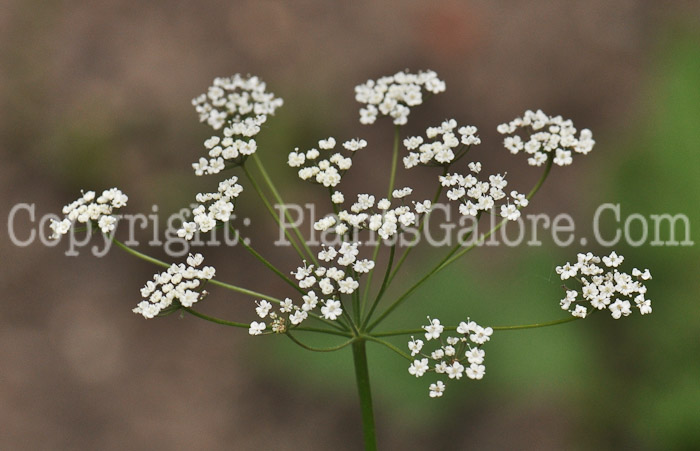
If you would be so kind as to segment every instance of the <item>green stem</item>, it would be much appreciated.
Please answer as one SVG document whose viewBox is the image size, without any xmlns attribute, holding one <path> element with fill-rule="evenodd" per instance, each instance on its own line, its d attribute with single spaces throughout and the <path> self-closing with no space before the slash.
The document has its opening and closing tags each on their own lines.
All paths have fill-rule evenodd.
<svg viewBox="0 0 700 451">
<path fill-rule="evenodd" d="M 398 161 L 399 146 L 400 138 L 400 126 L 395 126 L 394 140 L 392 154 L 392 163 L 389 184 L 387 199 L 391 201 Z M 361 302 L 362 309 L 366 305 L 370 290 L 374 272 L 374 268 L 368 273 Z M 375 235 L 378 240 L 373 252 L 372 259 L 375 263 L 375 268 L 378 255 L 381 245 L 381 237 Z"/>
<path fill-rule="evenodd" d="M 396 243 L 390 248 L 390 254 L 384 278 L 381 286 L 376 298 L 373 303 L 362 324 L 361 328 L 365 327 L 371 318 L 371 317 L 383 296 L 388 286 L 389 281 L 396 248 Z"/>
<path fill-rule="evenodd" d="M 249 296 L 267 300 L 273 303 L 280 304 L 281 300 L 277 298 L 258 292 L 233 285 L 213 279 L 207 281 L 207 283 Z M 162 261 L 152 257 L 130 248 L 114 238 L 111 239 L 119 247 L 128 253 L 136 257 L 162 267 L 169 268 L 171 265 Z M 314 314 L 309 314 L 309 316 L 330 326 L 342 331 L 347 331 L 348 329 L 340 325 Z"/>
<path fill-rule="evenodd" d="M 460 251 L 447 260 L 438 268 L 437 272 L 455 261 L 478 245 L 482 244 L 485 240 L 502 227 L 509 219 L 504 218 L 493 228 L 486 234 L 481 237 L 476 242 Z M 536 184 L 526 196 L 528 200 L 534 196 L 541 187 L 548 176 L 552 167 L 553 160 L 551 156 L 548 160 L 543 174 Z"/>
<path fill-rule="evenodd" d="M 243 328 L 249 328 L 249 324 L 230 321 L 204 314 L 191 308 L 182 307 L 183 310 L 201 319 L 221 325 Z M 346 333 L 337 331 L 307 327 L 297 327 L 293 329 L 297 331 L 314 332 L 338 336 L 349 337 L 352 335 Z"/>
<path fill-rule="evenodd" d="M 227 326 L 243 328 L 248 328 L 251 326 L 248 324 L 235 322 L 209 316 L 192 309 L 193 308 L 182 307 L 183 310 L 194 316 L 207 321 L 218 324 Z"/>
<path fill-rule="evenodd" d="M 281 301 L 274 297 L 258 292 L 233 285 L 213 279 L 206 281 L 210 284 L 218 286 L 253 297 L 263 298 L 272 302 L 279 304 Z M 171 265 L 167 263 L 130 248 L 116 239 L 112 237 L 112 241 L 119 247 L 128 253 L 136 257 L 146 261 L 165 268 L 169 268 Z"/>
<path fill-rule="evenodd" d="M 395 128 L 393 148 L 392 157 L 391 169 L 389 183 L 387 198 L 391 201 L 394 187 L 396 173 L 397 169 L 398 161 L 399 146 L 400 136 L 400 126 L 396 124 Z"/>
<path fill-rule="evenodd" d="M 339 345 L 333 347 L 321 348 L 313 347 L 305 344 L 296 338 L 288 331 L 286 334 L 292 341 L 301 347 L 307 350 L 317 352 L 333 352 L 344 348 L 351 344 L 356 340 L 353 338 L 344 342 Z"/>
<path fill-rule="evenodd" d="M 257 259 L 264 264 L 264 265 L 296 290 L 302 294 L 306 294 L 307 293 L 303 290 L 294 282 L 277 268 L 254 249 L 250 245 L 246 244 L 244 239 L 239 236 L 239 241 L 243 247 Z M 238 233 L 229 222 L 229 227 L 234 233 L 238 234 Z"/>
<path fill-rule="evenodd" d="M 415 246 L 411 246 L 404 251 L 401 257 L 393 270 L 388 282 L 390 284 Z M 419 227 L 418 234 L 419 238 L 421 236 L 427 222 L 430 213 L 425 214 Z M 434 196 L 432 202 L 432 206 L 438 201 L 443 189 L 443 185 L 439 183 L 438 188 Z M 448 165 L 443 171 L 443 177 L 448 173 L 449 167 Z"/>
<path fill-rule="evenodd" d="M 271 204 L 254 178 L 245 165 L 241 165 L 242 168 L 246 176 L 253 186 L 254 189 L 269 212 L 279 227 L 282 228 L 287 239 L 293 247 L 303 261 L 306 257 L 304 253 L 296 242 L 296 241 L 286 227 L 282 227 L 280 219 Z"/>
<path fill-rule="evenodd" d="M 367 329 L 368 331 L 372 330 L 397 307 L 412 293 L 430 278 L 455 261 L 475 247 L 480 244 L 503 226 L 508 219 L 503 219 L 501 222 L 480 238 L 471 245 L 466 248 L 459 251 L 461 244 L 458 243 L 438 264 L 403 294 L 380 315 Z M 551 154 L 542 175 L 538 181 L 528 194 L 527 199 L 531 199 L 541 187 L 548 176 L 551 169 L 553 160 Z"/>
<path fill-rule="evenodd" d="M 112 238 L 113 243 L 114 243 L 120 248 L 133 256 L 134 256 L 148 262 L 168 269 L 171 265 L 167 263 L 152 257 L 130 248 L 115 238 Z"/>
<path fill-rule="evenodd" d="M 358 389 L 362 419 L 364 443 L 366 451 L 377 451 L 376 433 L 370 384 L 366 352 L 366 343 L 364 339 L 357 339 L 352 344 L 353 356 L 356 380 Z"/>
<path fill-rule="evenodd" d="M 297 326 L 291 330 L 298 331 L 311 332 L 322 333 L 339 336 L 349 337 L 353 336 L 349 332 L 339 331 L 334 330 L 322 329 L 311 327 L 301 326 Z"/>
<path fill-rule="evenodd" d="M 274 197 L 283 210 L 286 220 L 291 224 L 293 224 L 290 214 L 286 207 L 285 203 L 281 197 L 273 182 L 263 165 L 261 160 L 258 157 L 257 152 L 251 157 L 256 164 L 263 178 L 273 194 Z M 318 262 L 314 253 L 310 249 L 305 239 L 296 225 L 291 225 L 300 242 L 308 254 L 308 255 L 313 263 L 318 266 Z"/>
<path fill-rule="evenodd" d="M 495 331 L 506 331 L 530 329 L 554 326 L 571 322 L 572 322 L 581 318 L 571 316 L 567 318 L 547 322 L 521 325 L 501 326 L 497 326 L 491 327 Z M 385 332 L 375 333 L 371 336 L 376 337 L 384 337 L 406 335 L 411 335 L 424 333 L 425 329 L 408 329 L 406 330 L 401 330 Z M 444 331 L 453 331 L 457 329 L 457 326 L 444 327 Z"/>
<path fill-rule="evenodd" d="M 392 344 L 386 341 L 376 338 L 377 336 L 366 335 L 362 337 L 368 340 L 375 342 L 384 346 L 396 353 L 405 359 L 406 359 L 412 362 L 413 358 Z M 422 333 L 424 331 L 421 329 Z"/>
</svg>

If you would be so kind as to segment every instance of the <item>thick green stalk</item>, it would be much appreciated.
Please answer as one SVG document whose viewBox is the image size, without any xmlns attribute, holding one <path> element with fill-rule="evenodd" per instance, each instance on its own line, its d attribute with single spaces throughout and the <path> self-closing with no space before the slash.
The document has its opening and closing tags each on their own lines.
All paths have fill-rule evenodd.
<svg viewBox="0 0 700 451">
<path fill-rule="evenodd" d="M 376 430 L 375 426 L 373 408 L 366 351 L 366 342 L 362 339 L 357 339 L 352 345 L 354 365 L 361 410 L 365 450 L 370 451 L 377 450 Z"/>
</svg>

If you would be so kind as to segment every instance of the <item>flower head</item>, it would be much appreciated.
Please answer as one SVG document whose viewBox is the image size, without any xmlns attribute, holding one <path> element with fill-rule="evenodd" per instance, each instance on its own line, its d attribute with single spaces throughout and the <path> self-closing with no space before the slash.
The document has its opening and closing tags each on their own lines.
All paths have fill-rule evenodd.
<svg viewBox="0 0 700 451">
<path fill-rule="evenodd" d="M 403 160 L 404 166 L 408 169 L 419 165 L 448 166 L 465 155 L 470 146 L 480 144 L 480 139 L 476 136 L 477 130 L 475 126 L 458 127 L 456 122 L 453 118 L 443 122 L 439 127 L 429 127 L 426 131 L 427 141 L 420 136 L 406 138 L 403 142 L 409 153 Z"/>
<path fill-rule="evenodd" d="M 141 290 L 141 295 L 144 299 L 133 309 L 134 313 L 140 314 L 148 319 L 153 318 L 163 311 L 172 306 L 177 307 L 190 307 L 201 299 L 205 293 L 201 290 L 202 282 L 213 278 L 216 270 L 212 267 L 205 267 L 199 268 L 203 262 L 202 254 L 190 254 L 187 260 L 187 264 L 173 264 L 165 271 L 154 275 L 152 280 L 148 281 Z"/>
<path fill-rule="evenodd" d="M 411 337 L 408 346 L 412 357 L 418 356 L 409 367 L 409 373 L 417 377 L 421 377 L 428 372 L 447 375 L 449 379 L 459 380 L 465 375 L 470 379 L 478 380 L 483 378 L 485 373 L 484 361 L 486 352 L 480 347 L 489 340 L 494 330 L 490 327 L 483 327 L 472 321 L 461 322 L 456 329 L 457 335 L 443 337 L 444 328 L 439 319 L 429 319 L 429 324 L 422 327 L 427 341 L 436 340 L 438 344 L 432 351 L 424 351 L 424 342 Z M 445 384 L 440 380 L 430 385 L 430 398 L 441 397 L 445 389 Z"/>
<path fill-rule="evenodd" d="M 525 195 L 512 190 L 509 194 L 504 189 L 508 183 L 504 175 L 498 174 L 489 176 L 488 181 L 480 180 L 477 176 L 481 169 L 481 164 L 474 163 L 469 165 L 472 173 L 465 175 L 457 173 L 448 173 L 439 177 L 439 182 L 444 188 L 448 188 L 446 195 L 449 200 L 458 201 L 460 214 L 464 216 L 471 216 L 475 217 L 486 211 L 490 211 L 498 205 L 500 209 L 500 216 L 514 222 L 520 218 L 520 209 L 527 206 L 529 202 Z"/>
<path fill-rule="evenodd" d="M 246 77 L 237 74 L 231 77 L 216 78 L 206 93 L 192 100 L 201 122 L 206 122 L 215 130 L 223 129 L 221 133 L 210 137 L 204 143 L 208 157 L 202 157 L 192 165 L 196 175 L 216 174 L 222 171 L 228 165 L 239 165 L 257 150 L 257 144 L 254 138 L 260 131 L 268 116 L 274 114 L 276 109 L 283 105 L 283 100 L 266 91 L 266 84 L 256 76 Z"/>
<path fill-rule="evenodd" d="M 290 328 L 299 325 L 311 315 L 321 315 L 325 320 L 336 321 L 344 312 L 340 296 L 355 293 L 359 287 L 359 278 L 374 266 L 374 261 L 366 259 L 358 259 L 360 242 L 344 242 L 338 247 L 323 247 L 318 253 L 318 260 L 324 263 L 320 265 L 308 265 L 305 261 L 291 273 L 301 289 L 306 293 L 302 295 L 301 304 L 295 304 L 292 299 L 288 298 L 279 303 L 279 308 L 276 312 L 267 300 L 257 302 L 256 312 L 260 318 L 264 318 L 268 321 L 272 331 L 276 333 L 284 333 Z"/>
<path fill-rule="evenodd" d="M 187 240 L 191 240 L 198 231 L 207 232 L 213 229 L 219 223 L 225 223 L 229 221 L 232 215 L 234 208 L 234 199 L 238 197 L 243 190 L 242 186 L 237 183 L 238 178 L 234 176 L 229 179 L 220 182 L 216 193 L 201 193 L 197 194 L 196 199 L 199 203 L 192 211 L 194 217 L 192 222 L 184 222 L 182 226 L 177 232 L 178 236 Z"/>
<path fill-rule="evenodd" d="M 632 275 L 617 270 L 625 258 L 613 251 L 610 255 L 601 258 L 590 253 L 579 253 L 575 264 L 567 263 L 557 267 L 556 271 L 562 281 L 575 277 L 580 285 L 580 291 L 565 287 L 566 295 L 560 302 L 561 308 L 570 312 L 573 316 L 584 318 L 593 310 L 610 310 L 611 316 L 615 319 L 630 315 L 634 306 L 644 315 L 652 312 L 651 301 L 646 298 L 647 287 L 643 282 L 652 278 L 648 269 L 641 271 L 635 267 L 632 271 Z"/>
<path fill-rule="evenodd" d="M 86 224 L 96 224 L 103 233 L 110 233 L 116 228 L 117 217 L 113 215 L 113 211 L 126 205 L 128 197 L 117 188 L 112 188 L 102 192 L 101 196 L 96 196 L 95 191 L 82 192 L 82 196 L 73 202 L 63 207 L 62 213 L 66 216 L 61 221 L 51 220 L 50 227 L 53 232 L 51 238 L 55 239 L 69 232 L 71 225 L 75 222 Z"/>
<path fill-rule="evenodd" d="M 270 115 L 274 114 L 275 110 L 283 105 L 283 100 L 272 93 L 267 92 L 265 83 L 256 76 L 246 77 L 236 73 L 233 77 L 221 77 L 215 78 L 212 84 L 205 93 L 192 100 L 192 104 L 199 115 L 200 122 L 205 122 L 216 130 L 220 130 L 228 121 L 240 122 L 243 118 L 253 116 Z"/>
<path fill-rule="evenodd" d="M 581 130 L 580 135 L 576 137 L 577 130 L 571 120 L 565 120 L 560 116 L 548 116 L 539 109 L 535 112 L 528 110 L 523 116 L 498 126 L 497 131 L 505 136 L 504 145 L 513 155 L 523 151 L 528 155 L 528 165 L 539 166 L 545 163 L 548 159 L 552 159 L 553 163 L 560 166 L 570 165 L 574 161 L 572 157 L 574 153 L 585 155 L 591 151 L 595 144 L 590 130 L 586 129 Z M 527 135 L 526 141 L 515 132 L 522 129 Z"/>
<path fill-rule="evenodd" d="M 352 166 L 352 157 L 356 151 L 364 148 L 368 144 L 364 139 L 353 139 L 342 144 L 346 152 L 351 152 L 350 156 L 344 156 L 342 152 L 333 152 L 336 146 L 336 140 L 332 137 L 318 141 L 318 149 L 314 148 L 302 153 L 297 147 L 288 157 L 288 166 L 298 169 L 298 175 L 300 179 L 317 183 L 326 187 L 332 188 L 339 184 L 343 176 Z M 332 202 L 337 203 L 343 202 L 342 194 L 336 191 L 333 195 Z"/>
<path fill-rule="evenodd" d="M 363 84 L 356 86 L 355 91 L 355 99 L 366 106 L 360 109 L 360 123 L 365 124 L 373 124 L 379 115 L 392 117 L 394 125 L 405 125 L 411 108 L 423 104 L 423 90 L 433 94 L 437 94 L 445 91 L 445 82 L 439 79 L 434 71 L 427 71 L 414 74 L 406 72 L 399 72 L 391 76 L 382 77 L 376 80 L 369 80 Z"/>
</svg>

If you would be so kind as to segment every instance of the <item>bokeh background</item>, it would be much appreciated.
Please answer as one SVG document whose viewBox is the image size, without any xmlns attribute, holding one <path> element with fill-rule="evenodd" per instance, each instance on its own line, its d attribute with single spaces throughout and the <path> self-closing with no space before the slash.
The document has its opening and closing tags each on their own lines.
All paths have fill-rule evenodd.
<svg viewBox="0 0 700 451">
<path fill-rule="evenodd" d="M 655 313 L 615 322 L 607 314 L 549 329 L 497 333 L 488 347 L 487 376 L 482 382 L 451 383 L 444 399 L 428 400 L 426 382 L 407 375 L 406 364 L 388 351 L 369 346 L 380 445 L 385 449 L 697 449 L 700 445 L 700 320 L 699 295 L 700 155 L 700 5 L 696 2 L 611 1 L 366 1 L 114 1 L 1 0 L 0 5 L 0 193 L 2 201 L 0 344 L 0 449 L 199 449 L 352 450 L 360 448 L 359 416 L 349 350 L 325 356 L 304 352 L 280 337 L 250 338 L 246 332 L 175 315 L 147 322 L 129 311 L 139 300 L 138 290 L 156 269 L 115 250 L 105 258 L 64 256 L 65 242 L 53 248 L 36 243 L 20 249 L 9 242 L 5 218 L 17 202 L 35 203 L 37 214 L 56 213 L 82 189 L 122 188 L 130 197 L 128 211 L 149 213 L 156 203 L 163 218 L 187 205 L 197 192 L 212 190 L 212 179 L 193 177 L 188 165 L 198 157 L 209 129 L 198 123 L 189 99 L 204 91 L 214 77 L 239 72 L 260 75 L 286 103 L 260 137 L 261 153 L 290 202 L 319 199 L 317 191 L 300 183 L 283 163 L 293 147 L 312 147 L 319 138 L 364 136 L 370 143 L 347 182 L 348 190 L 384 190 L 393 127 L 385 121 L 369 128 L 358 124 L 354 85 L 402 69 L 435 69 L 449 88 L 412 113 L 405 133 L 418 133 L 450 116 L 479 127 L 483 143 L 473 154 L 494 172 L 508 170 L 511 181 L 525 190 L 539 174 L 502 148 L 494 127 L 533 107 L 574 119 L 576 126 L 594 129 L 595 152 L 554 173 L 527 211 L 570 214 L 589 238 L 594 210 L 603 202 L 620 203 L 624 220 L 629 214 L 688 214 L 694 247 L 616 246 L 630 264 L 653 269 L 650 291 Z M 421 289 L 391 322 L 401 327 L 418 327 L 428 313 L 452 324 L 468 315 L 483 324 L 504 325 L 563 318 L 557 304 L 561 290 L 552 269 L 584 250 L 610 252 L 599 246 L 558 248 L 544 232 L 542 247 L 479 248 Z M 206 250 L 221 279 L 284 296 L 288 292 L 241 249 Z M 247 231 L 254 245 L 281 267 L 292 269 L 298 262 L 291 251 L 270 245 L 276 231 L 250 191 L 236 208 L 254 224 Z M 215 289 L 200 310 L 234 320 L 252 321 L 252 300 Z M 412 257 L 396 289 L 440 256 L 432 250 Z M 415 170 L 398 181 L 426 188 L 430 171 Z M 20 238 L 39 226 L 21 214 L 16 222 Z M 147 247 L 148 232 L 141 232 L 143 251 L 164 258 L 163 250 Z M 608 220 L 603 231 L 612 234 L 615 224 Z"/>
</svg>

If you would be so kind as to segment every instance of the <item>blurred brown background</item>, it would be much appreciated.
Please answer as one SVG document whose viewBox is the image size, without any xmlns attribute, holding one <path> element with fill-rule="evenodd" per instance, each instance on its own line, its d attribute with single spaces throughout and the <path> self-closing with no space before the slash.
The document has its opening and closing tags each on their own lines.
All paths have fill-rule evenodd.
<svg viewBox="0 0 700 451">
<path fill-rule="evenodd" d="M 72 1 L 0 0 L 0 188 L 3 218 L 17 202 L 36 203 L 37 216 L 57 211 L 84 189 L 119 187 L 131 196 L 127 211 L 147 213 L 157 203 L 163 218 L 192 202 L 195 192 L 211 190 L 214 178 L 195 179 L 188 165 L 198 157 L 209 130 L 198 122 L 189 102 L 217 76 L 239 72 L 260 75 L 286 103 L 260 137 L 261 151 L 290 201 L 305 202 L 317 192 L 297 182 L 283 163 L 293 147 L 309 148 L 320 138 L 364 136 L 371 143 L 349 183 L 383 190 L 392 128 L 386 121 L 371 127 L 359 126 L 352 87 L 366 80 L 401 70 L 435 69 L 449 89 L 412 112 L 406 133 L 418 133 L 448 117 L 479 127 L 483 143 L 475 156 L 492 172 L 509 169 L 509 178 L 524 188 L 538 175 L 502 148 L 494 127 L 532 107 L 571 118 L 579 128 L 591 128 L 598 143 L 592 154 L 555 173 L 530 207 L 532 212 L 566 212 L 586 226 L 600 202 L 620 202 L 624 213 L 686 213 L 697 229 L 700 186 L 697 129 L 700 118 L 700 5 L 696 2 L 614 1 L 340 1 Z M 146 321 L 129 311 L 139 300 L 138 290 L 156 269 L 115 250 L 106 258 L 64 256 L 65 245 L 15 247 L 4 232 L 0 241 L 2 297 L 0 315 L 0 449 L 305 449 L 359 449 L 360 429 L 349 351 L 319 356 L 301 352 L 280 337 L 250 338 L 245 331 L 222 328 L 187 316 Z M 646 244 L 638 248 L 618 248 L 632 265 L 652 268 L 654 315 L 617 322 L 603 316 L 557 328 L 498 334 L 490 344 L 485 381 L 451 384 L 444 400 L 427 400 L 426 380 L 411 380 L 404 363 L 383 350 L 370 350 L 380 443 L 384 449 L 696 449 L 700 444 L 700 350 L 697 246 L 654 248 Z M 559 289 L 552 267 L 574 257 L 581 247 L 556 248 L 546 239 L 544 248 L 480 249 L 420 291 L 394 323 L 416 328 L 428 314 L 457 320 L 469 315 L 483 324 L 517 324 L 558 318 Z M 284 296 L 288 292 L 240 249 L 213 249 L 204 253 L 222 279 Z M 276 231 L 249 191 L 236 210 L 252 220 L 251 240 L 281 267 L 292 269 L 298 262 L 290 251 L 270 246 Z M 252 300 L 215 290 L 201 310 L 239 321 L 252 321 Z M 405 274 L 421 271 L 420 259 L 413 259 Z M 141 250 L 163 257 L 159 250 L 142 246 Z"/>
</svg>

